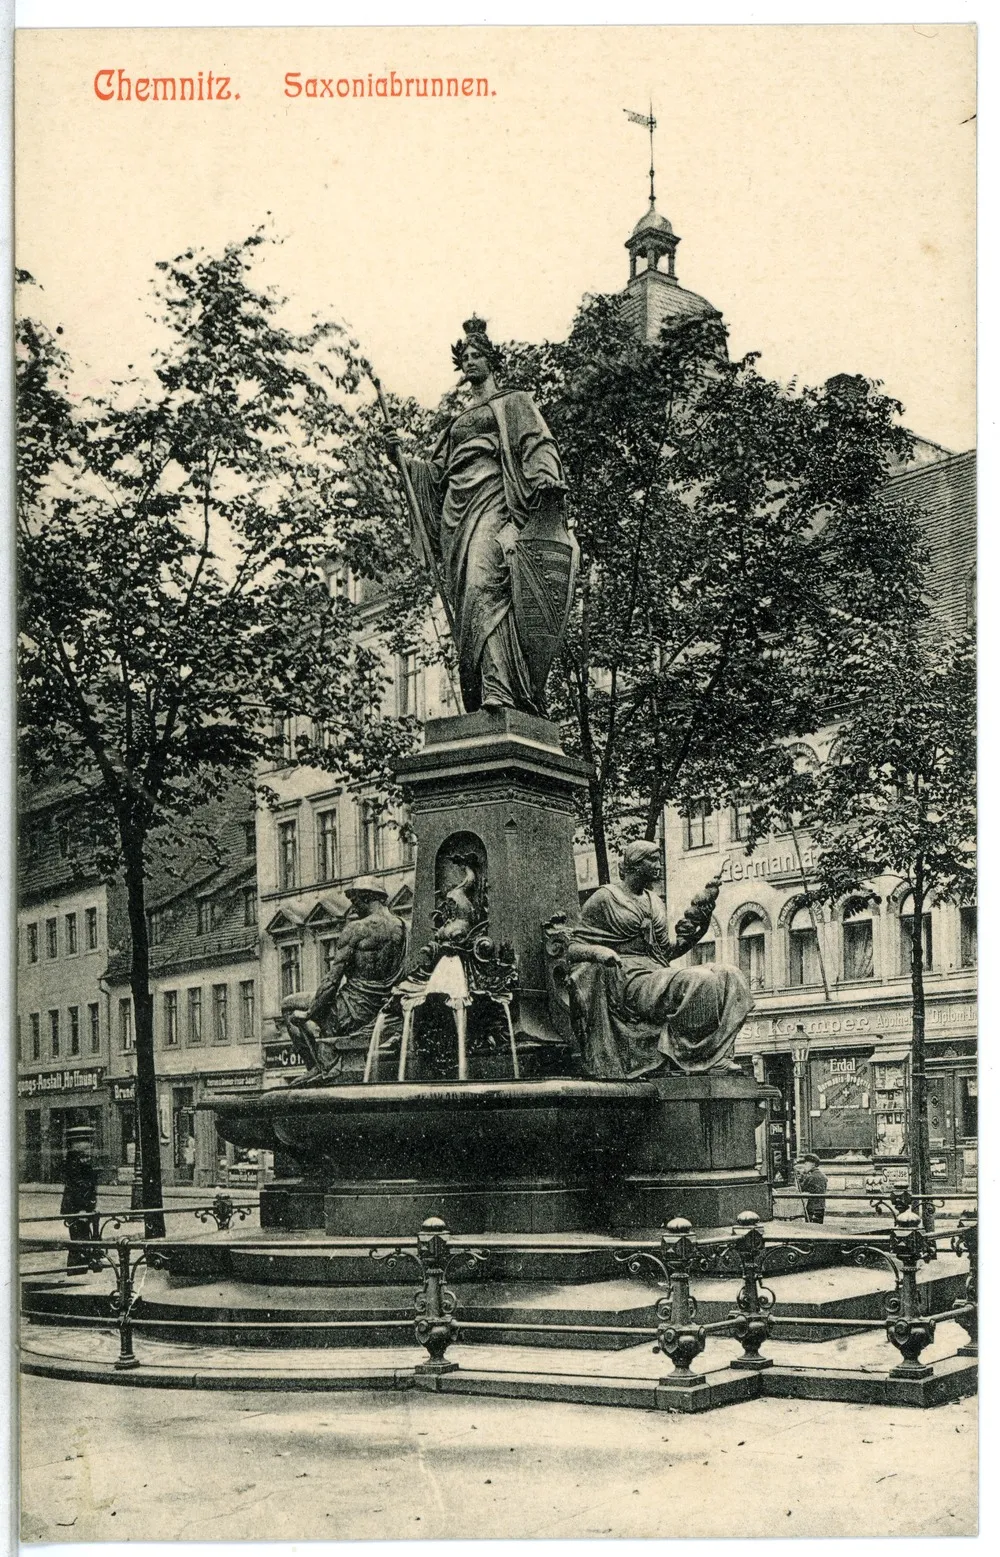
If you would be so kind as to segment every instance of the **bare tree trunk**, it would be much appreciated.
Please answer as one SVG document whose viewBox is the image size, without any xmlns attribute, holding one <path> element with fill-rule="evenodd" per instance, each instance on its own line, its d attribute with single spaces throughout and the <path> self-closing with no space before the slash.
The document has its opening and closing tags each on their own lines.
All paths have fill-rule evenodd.
<svg viewBox="0 0 1000 1557">
<path fill-rule="evenodd" d="M 911 939 L 911 994 L 912 1016 L 911 1059 L 911 1178 L 915 1193 L 923 1196 L 931 1194 L 929 1128 L 927 1106 L 923 924 L 925 897 L 925 877 L 923 854 L 918 852 L 914 862 L 913 889 L 913 933 Z M 934 1210 L 931 1201 L 921 1201 L 921 1214 L 926 1231 L 934 1230 Z"/>
<path fill-rule="evenodd" d="M 162 1207 L 162 1185 L 153 1028 L 153 1005 L 149 982 L 149 943 L 145 904 L 144 856 L 142 842 L 122 836 L 131 944 L 131 969 L 130 982 L 133 1004 L 136 1057 L 136 1095 L 137 1149 L 140 1161 L 142 1208 L 154 1208 L 154 1213 L 145 1217 L 146 1237 L 163 1237 L 165 1233 L 164 1217 L 155 1208 Z"/>
<path fill-rule="evenodd" d="M 598 881 L 602 886 L 610 881 L 610 871 L 607 841 L 603 810 L 603 796 L 600 783 L 597 778 L 592 778 L 588 784 L 591 827 L 595 850 Z"/>
</svg>

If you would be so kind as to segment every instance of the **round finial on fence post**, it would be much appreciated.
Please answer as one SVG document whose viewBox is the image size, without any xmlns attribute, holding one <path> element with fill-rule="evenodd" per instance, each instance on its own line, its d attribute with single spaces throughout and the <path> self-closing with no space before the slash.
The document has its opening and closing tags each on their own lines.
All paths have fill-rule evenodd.
<svg viewBox="0 0 1000 1557">
<path fill-rule="evenodd" d="M 738 1213 L 733 1229 L 734 1232 L 746 1232 L 760 1225 L 760 1218 L 758 1214 L 751 1210 Z"/>
<path fill-rule="evenodd" d="M 675 1236 L 681 1236 L 689 1234 L 692 1230 L 692 1224 L 684 1217 L 678 1216 L 667 1223 L 665 1231 Z"/>
</svg>

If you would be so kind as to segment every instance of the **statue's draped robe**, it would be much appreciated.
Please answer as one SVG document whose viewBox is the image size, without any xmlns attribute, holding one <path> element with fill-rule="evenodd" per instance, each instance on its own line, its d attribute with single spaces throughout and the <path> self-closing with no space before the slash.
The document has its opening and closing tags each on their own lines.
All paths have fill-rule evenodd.
<svg viewBox="0 0 1000 1557">
<path fill-rule="evenodd" d="M 498 538 L 505 526 L 523 527 L 543 492 L 566 490 L 557 448 L 531 396 L 522 390 L 502 393 L 459 414 L 439 440 L 429 461 L 408 459 L 408 468 L 427 532 L 443 564 L 444 582 L 455 623 L 463 704 L 470 713 L 487 702 L 539 713 L 539 688 L 534 688 L 513 619 L 511 574 Z"/>
<path fill-rule="evenodd" d="M 671 942 L 666 911 L 661 898 L 649 893 L 637 895 L 621 886 L 607 884 L 593 893 L 582 909 L 581 922 L 571 930 L 568 979 L 573 1026 L 581 1045 L 584 1071 L 602 1079 L 635 1079 L 660 1068 L 665 1055 L 685 1072 L 696 1073 L 723 1065 L 732 1054 L 736 1036 L 753 1004 L 745 981 L 739 970 L 721 965 L 670 968 L 669 959 L 679 951 Z M 584 960 L 599 946 L 614 949 L 621 961 L 620 967 Z"/>
</svg>

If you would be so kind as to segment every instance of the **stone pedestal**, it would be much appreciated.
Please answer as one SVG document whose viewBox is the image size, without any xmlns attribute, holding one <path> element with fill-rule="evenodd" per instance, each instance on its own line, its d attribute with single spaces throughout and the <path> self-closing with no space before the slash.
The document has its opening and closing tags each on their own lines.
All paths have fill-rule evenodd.
<svg viewBox="0 0 1000 1557">
<path fill-rule="evenodd" d="M 516 952 L 520 986 L 516 1024 L 524 1036 L 556 1040 L 548 1008 L 541 924 L 560 910 L 574 917 L 578 903 L 573 846 L 575 823 L 574 794 L 588 782 L 584 765 L 563 752 L 556 724 L 506 708 L 427 722 L 424 749 L 402 761 L 397 771 L 408 800 L 418 844 L 412 922 L 412 946 L 417 949 L 431 939 L 443 859 L 455 848 L 484 855 L 488 895 L 489 934 L 496 943 L 509 942 Z"/>
</svg>

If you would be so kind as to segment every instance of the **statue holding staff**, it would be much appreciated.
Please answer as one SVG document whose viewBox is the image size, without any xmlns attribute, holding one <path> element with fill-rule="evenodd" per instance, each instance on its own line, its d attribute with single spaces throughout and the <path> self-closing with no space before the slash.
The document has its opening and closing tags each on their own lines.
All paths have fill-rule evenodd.
<svg viewBox="0 0 1000 1557">
<path fill-rule="evenodd" d="M 391 427 L 386 435 L 400 465 L 419 553 L 424 559 L 429 545 L 456 641 L 462 697 L 467 712 L 482 708 L 510 708 L 545 715 L 545 683 L 566 629 L 580 550 L 565 521 L 565 479 L 556 445 L 530 393 L 497 387 L 500 354 L 487 335 L 485 321 L 474 317 L 464 323 L 464 338 L 453 347 L 455 366 L 471 389 L 471 404 L 450 422 L 427 460 L 403 455 L 398 434 Z"/>
</svg>

